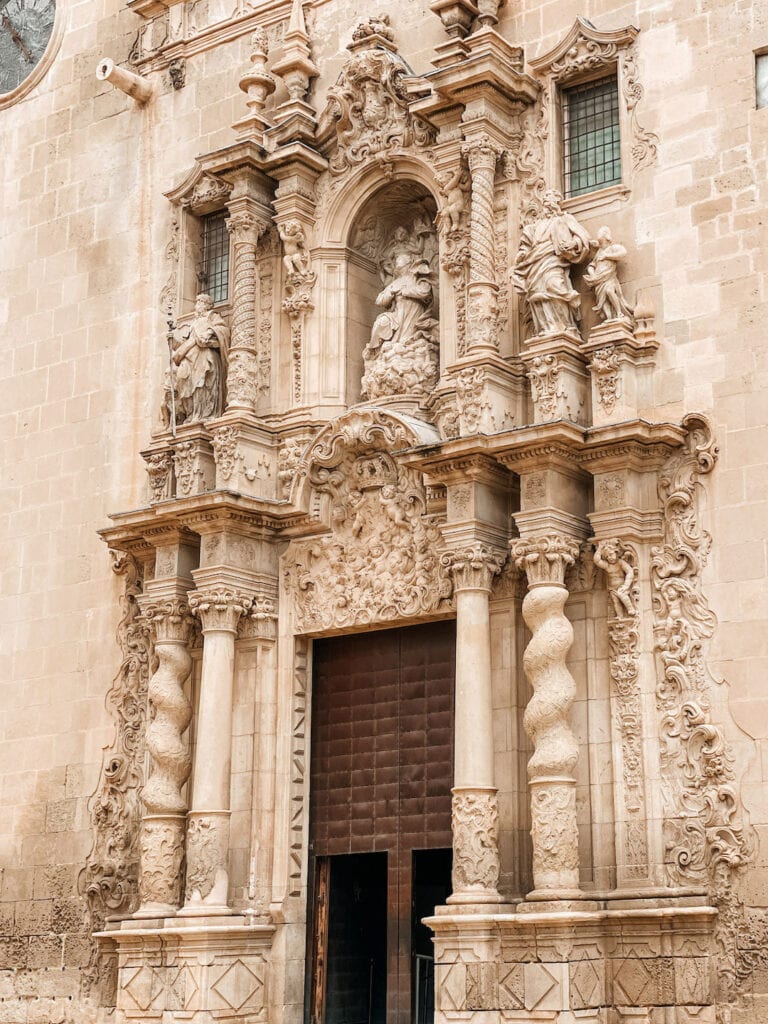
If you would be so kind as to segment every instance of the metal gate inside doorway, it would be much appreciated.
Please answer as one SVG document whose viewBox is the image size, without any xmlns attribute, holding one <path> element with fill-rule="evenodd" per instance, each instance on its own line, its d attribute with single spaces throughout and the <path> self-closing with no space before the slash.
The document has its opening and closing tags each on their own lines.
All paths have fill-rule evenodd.
<svg viewBox="0 0 768 1024">
<path fill-rule="evenodd" d="M 310 922 L 306 1018 L 313 1024 L 431 1024 L 433 1013 L 433 958 L 429 931 L 420 921 L 450 894 L 455 623 L 437 622 L 406 628 L 319 640 L 314 643 L 313 665 L 310 824 Z"/>
</svg>

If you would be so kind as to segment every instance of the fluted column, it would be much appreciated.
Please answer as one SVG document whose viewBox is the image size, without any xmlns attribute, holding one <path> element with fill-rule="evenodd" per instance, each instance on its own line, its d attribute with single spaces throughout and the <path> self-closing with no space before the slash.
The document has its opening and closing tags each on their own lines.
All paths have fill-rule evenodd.
<svg viewBox="0 0 768 1024">
<path fill-rule="evenodd" d="M 233 703 L 235 638 L 239 619 L 250 607 L 252 597 L 227 586 L 202 586 L 197 579 L 198 589 L 189 595 L 190 607 L 201 617 L 203 636 L 203 656 L 196 741 L 192 803 L 187 822 L 187 863 L 185 904 L 181 915 L 231 914 L 227 903 L 230 799 L 232 707 Z M 198 570 L 196 577 L 207 570 Z"/>
<path fill-rule="evenodd" d="M 452 571 L 456 596 L 456 667 L 454 745 L 454 786 L 452 791 L 453 891 L 448 903 L 499 903 L 498 803 L 494 775 L 493 717 L 491 671 L 491 641 L 489 600 L 492 580 L 503 564 L 504 555 L 494 549 L 475 543 L 446 553 L 442 558 Z"/>
<path fill-rule="evenodd" d="M 161 597 L 150 593 L 139 599 L 142 612 L 152 627 L 158 667 L 148 682 L 148 701 L 155 714 L 146 730 L 146 747 L 149 758 L 149 778 L 141 793 L 145 811 L 141 826 L 141 869 L 139 883 L 140 908 L 136 916 L 153 917 L 175 914 L 180 902 L 180 882 L 183 857 L 186 804 L 182 789 L 190 774 L 191 758 L 182 737 L 192 716 L 192 709 L 184 689 L 192 668 L 192 660 L 188 648 L 192 619 L 184 590 L 179 587 Z"/>
<path fill-rule="evenodd" d="M 512 543 L 512 553 L 518 568 L 526 572 L 529 588 L 522 607 L 524 619 L 532 634 L 524 655 L 524 670 L 534 692 L 524 713 L 524 727 L 535 748 L 528 765 L 531 806 L 534 890 L 526 897 L 537 901 L 580 898 L 575 766 L 578 758 L 578 745 L 568 722 L 568 715 L 575 696 L 575 682 L 566 666 L 566 655 L 573 642 L 573 630 L 563 611 L 568 595 L 564 582 L 566 570 L 578 556 L 578 544 L 570 538 L 555 533 L 524 538 Z"/>
<path fill-rule="evenodd" d="M 498 352 L 498 313 L 495 253 L 494 185 L 496 164 L 502 149 L 486 134 L 481 134 L 467 141 L 461 150 L 468 160 L 471 179 L 470 261 L 469 272 L 467 328 L 468 353 Z"/>
<path fill-rule="evenodd" d="M 266 226 L 264 220 L 257 215 L 254 204 L 247 199 L 237 199 L 230 204 L 230 215 L 226 222 L 233 241 L 233 285 L 230 352 L 228 358 L 227 389 L 227 409 L 254 411 L 259 391 L 259 370 L 256 328 L 257 252 L 258 241 Z"/>
</svg>

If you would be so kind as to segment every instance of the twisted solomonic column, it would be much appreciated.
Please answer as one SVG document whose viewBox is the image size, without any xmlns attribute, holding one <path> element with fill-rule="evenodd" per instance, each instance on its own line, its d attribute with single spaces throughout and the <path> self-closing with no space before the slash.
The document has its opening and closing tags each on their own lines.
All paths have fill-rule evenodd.
<svg viewBox="0 0 768 1024">
<path fill-rule="evenodd" d="M 497 299 L 498 285 L 496 281 L 494 254 L 495 244 L 494 193 L 495 168 L 502 148 L 485 133 L 467 141 L 461 151 L 467 158 L 471 179 L 470 253 L 467 326 L 468 352 L 498 352 L 498 308 Z"/>
<path fill-rule="evenodd" d="M 165 916 L 175 913 L 180 903 L 180 882 L 183 857 L 186 804 L 182 789 L 190 774 L 191 757 L 182 738 L 192 716 L 191 705 L 184 691 L 192 666 L 188 645 L 193 620 L 185 600 L 179 596 L 161 600 L 146 596 L 139 599 L 141 608 L 153 631 L 158 668 L 148 682 L 148 700 L 155 714 L 146 731 L 146 746 L 150 763 L 150 776 L 141 793 L 145 809 L 141 827 L 141 870 L 139 882 L 140 907 L 136 916 L 149 917 Z"/>
<path fill-rule="evenodd" d="M 499 903 L 498 885 L 499 871 L 497 790 L 494 781 L 493 714 L 491 674 L 491 642 L 489 600 L 493 576 L 501 569 L 505 555 L 478 542 L 445 553 L 441 560 L 452 572 L 456 597 L 456 651 L 454 781 L 452 796 L 453 869 L 451 903 Z"/>
<path fill-rule="evenodd" d="M 527 899 L 573 899 L 580 898 L 575 768 L 578 758 L 578 745 L 568 722 L 568 714 L 575 697 L 575 682 L 566 666 L 566 656 L 573 642 L 573 630 L 563 611 L 568 595 L 564 582 L 565 572 L 578 556 L 578 543 L 567 537 L 551 534 L 521 539 L 512 543 L 512 553 L 518 568 L 526 572 L 529 589 L 523 603 L 523 616 L 532 636 L 524 655 L 524 672 L 534 691 L 524 713 L 524 727 L 534 746 L 528 769 L 531 803 L 534 890 Z"/>
<path fill-rule="evenodd" d="M 185 905 L 180 914 L 189 916 L 232 913 L 228 905 L 228 871 L 233 698 L 235 641 L 239 618 L 251 608 L 252 596 L 225 585 L 201 587 L 198 579 L 198 589 L 189 594 L 190 607 L 201 617 L 203 636 L 203 656 L 197 726 L 193 796 L 187 824 L 187 863 Z M 196 570 L 201 574 L 208 570 Z"/>
<path fill-rule="evenodd" d="M 227 377 L 227 408 L 252 411 L 255 407 L 259 391 L 259 369 L 256 330 L 257 248 L 259 238 L 266 228 L 266 223 L 247 208 L 233 208 L 226 223 L 233 240 L 233 256 L 234 260 L 231 337 Z"/>
</svg>

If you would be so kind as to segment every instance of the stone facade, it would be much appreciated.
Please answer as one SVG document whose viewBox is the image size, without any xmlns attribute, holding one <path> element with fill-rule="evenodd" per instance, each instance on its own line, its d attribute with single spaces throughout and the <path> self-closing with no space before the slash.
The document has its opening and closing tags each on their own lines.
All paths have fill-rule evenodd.
<svg viewBox="0 0 768 1024">
<path fill-rule="evenodd" d="M 0 415 L 3 445 L 0 613 L 5 628 L 0 789 L 0 1023 L 300 1022 L 305 1000 L 312 638 L 451 617 L 456 621 L 452 895 L 434 913 L 435 1021 L 760 1024 L 768 1015 L 767 747 L 768 511 L 765 212 L 768 205 L 768 111 L 754 104 L 754 54 L 768 46 L 768 20 L 759 4 L 560 2 L 471 0 L 365 3 L 220 0 L 59 0 L 50 41 L 28 86 L 0 96 L 2 235 L 0 310 L 7 337 Z M 563 199 L 561 117 L 564 89 L 608 76 L 617 82 L 621 183 Z M 199 278 L 204 217 L 226 215 L 229 297 L 215 304 Z"/>
</svg>

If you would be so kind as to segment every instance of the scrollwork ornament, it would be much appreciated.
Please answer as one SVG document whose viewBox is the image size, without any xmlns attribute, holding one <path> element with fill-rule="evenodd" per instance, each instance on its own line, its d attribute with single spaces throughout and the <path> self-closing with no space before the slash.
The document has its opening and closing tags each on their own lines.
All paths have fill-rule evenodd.
<svg viewBox="0 0 768 1024">
<path fill-rule="evenodd" d="M 150 497 L 153 502 L 161 501 L 171 497 L 170 490 L 170 481 L 173 464 L 172 452 L 166 451 L 152 453 L 146 457 L 146 468 L 150 491 Z"/>
<path fill-rule="evenodd" d="M 604 346 L 593 353 L 592 359 L 588 367 L 593 374 L 597 385 L 598 401 L 607 414 L 611 413 L 619 397 L 619 385 L 620 361 L 618 352 L 615 346 Z"/>
<path fill-rule="evenodd" d="M 722 1013 L 737 996 L 739 984 L 749 975 L 748 956 L 744 951 L 745 911 L 738 894 L 738 876 L 755 854 L 751 830 L 744 822 L 736 780 L 734 759 L 721 726 L 711 721 L 710 680 L 704 652 L 706 641 L 712 637 L 716 622 L 702 591 L 702 575 L 712 540 L 701 524 L 700 506 L 701 478 L 713 470 L 717 456 L 710 424 L 703 416 L 693 415 L 682 421 L 688 432 L 686 442 L 669 459 L 659 478 L 659 492 L 664 515 L 664 542 L 651 550 L 651 581 L 653 589 L 654 635 L 658 669 L 656 701 L 660 724 L 662 785 L 669 880 L 674 885 L 706 884 L 719 911 L 715 927 Z"/>
<path fill-rule="evenodd" d="M 640 125 L 637 114 L 637 107 L 644 94 L 644 90 L 639 78 L 636 47 L 632 46 L 625 54 L 622 65 L 623 78 L 622 87 L 625 105 L 630 119 L 632 162 L 635 170 L 652 165 L 656 160 L 659 139 L 657 135 L 645 129 Z"/>
<path fill-rule="evenodd" d="M 187 866 L 185 896 L 187 904 L 203 901 L 210 896 L 225 869 L 228 852 L 228 823 L 226 819 L 204 814 L 190 815 L 187 828 Z"/>
<path fill-rule="evenodd" d="M 230 479 L 240 456 L 238 446 L 238 431 L 234 426 L 225 425 L 216 429 L 212 435 L 212 444 L 216 466 L 221 477 L 225 480 Z"/>
<path fill-rule="evenodd" d="M 453 891 L 465 893 L 474 890 L 496 892 L 500 868 L 498 845 L 499 820 L 496 790 L 466 789 L 454 789 L 452 800 L 453 861 L 452 877 Z"/>
</svg>

